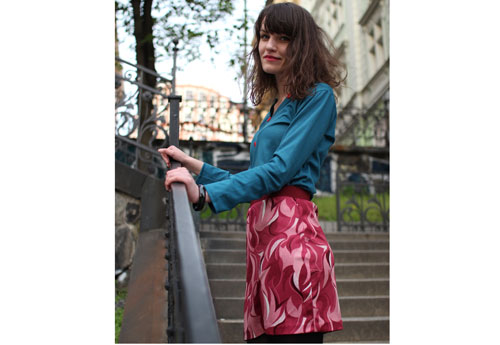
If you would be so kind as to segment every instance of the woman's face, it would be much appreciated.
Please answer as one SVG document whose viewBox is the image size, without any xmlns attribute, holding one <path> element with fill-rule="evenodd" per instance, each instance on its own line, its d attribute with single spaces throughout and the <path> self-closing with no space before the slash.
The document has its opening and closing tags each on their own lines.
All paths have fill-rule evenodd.
<svg viewBox="0 0 500 345">
<path fill-rule="evenodd" d="M 264 23 L 262 23 L 260 33 L 259 52 L 261 63 L 264 72 L 275 75 L 278 79 L 282 72 L 285 61 L 287 47 L 290 41 L 289 37 L 283 34 L 268 33 L 264 27 Z"/>
</svg>

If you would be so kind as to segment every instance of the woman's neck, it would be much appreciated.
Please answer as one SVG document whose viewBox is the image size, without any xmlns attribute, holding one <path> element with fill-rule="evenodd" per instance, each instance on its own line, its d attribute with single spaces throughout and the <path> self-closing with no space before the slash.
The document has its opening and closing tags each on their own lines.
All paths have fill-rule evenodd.
<svg viewBox="0 0 500 345">
<path fill-rule="evenodd" d="M 277 97 L 279 101 L 285 98 L 286 94 L 284 78 L 281 76 L 275 76 L 278 93 Z"/>
<path fill-rule="evenodd" d="M 278 92 L 277 99 L 274 105 L 274 112 L 278 109 L 284 100 L 286 96 L 286 91 L 283 80 L 281 78 L 281 83 L 280 80 L 276 75 L 276 84 Z"/>
</svg>

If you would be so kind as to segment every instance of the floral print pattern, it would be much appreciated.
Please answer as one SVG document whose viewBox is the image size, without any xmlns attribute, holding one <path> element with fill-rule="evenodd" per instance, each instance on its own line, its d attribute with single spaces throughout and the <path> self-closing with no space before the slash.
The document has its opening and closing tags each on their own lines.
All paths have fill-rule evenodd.
<svg viewBox="0 0 500 345">
<path fill-rule="evenodd" d="M 329 332 L 343 329 L 334 270 L 334 256 L 317 218 L 317 206 L 310 201 L 286 196 L 265 198 L 253 203 L 249 209 L 247 219 L 246 289 L 244 307 L 244 333 L 245 340 L 257 337 L 264 333 L 271 335 L 293 334 L 315 332 Z"/>
</svg>

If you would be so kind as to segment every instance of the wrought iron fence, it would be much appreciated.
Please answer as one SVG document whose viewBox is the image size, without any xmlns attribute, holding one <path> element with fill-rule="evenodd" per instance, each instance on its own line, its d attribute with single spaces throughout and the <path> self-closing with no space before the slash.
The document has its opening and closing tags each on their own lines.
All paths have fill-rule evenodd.
<svg viewBox="0 0 500 345">
<path fill-rule="evenodd" d="M 210 208 L 206 207 L 203 211 L 198 213 L 197 220 L 199 223 L 199 229 L 203 231 L 246 231 L 246 219 L 247 211 L 250 205 L 249 203 L 243 203 L 238 205 L 231 210 L 218 214 L 213 213 Z"/>
<path fill-rule="evenodd" d="M 340 169 L 338 169 L 336 175 L 336 189 L 337 225 L 338 231 L 358 231 L 367 232 L 380 231 L 389 232 L 389 173 L 362 173 Z"/>
<path fill-rule="evenodd" d="M 157 148 L 169 146 L 169 138 L 166 128 L 166 122 L 165 115 L 171 103 L 161 109 L 157 106 L 158 102 L 154 99 L 168 99 L 168 95 L 159 89 L 146 84 L 146 79 L 155 79 L 158 84 L 168 85 L 172 81 L 140 65 L 135 65 L 119 58 L 115 59 L 123 67 L 122 74 L 115 73 L 115 149 L 116 159 L 130 166 L 158 177 L 164 176 L 164 168 L 160 157 L 157 153 Z"/>
</svg>

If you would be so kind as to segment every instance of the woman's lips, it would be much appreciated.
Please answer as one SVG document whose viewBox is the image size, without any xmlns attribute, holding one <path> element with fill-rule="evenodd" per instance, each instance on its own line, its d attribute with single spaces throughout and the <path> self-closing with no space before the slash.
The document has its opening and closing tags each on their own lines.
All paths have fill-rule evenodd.
<svg viewBox="0 0 500 345">
<path fill-rule="evenodd" d="M 279 61 L 280 59 L 280 58 L 272 56 L 267 55 L 263 57 L 265 58 L 264 59 L 268 60 L 269 61 Z"/>
</svg>

